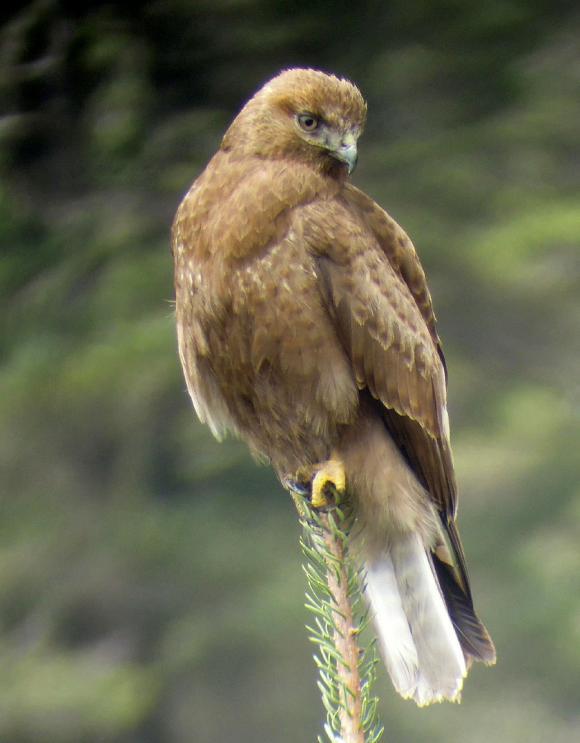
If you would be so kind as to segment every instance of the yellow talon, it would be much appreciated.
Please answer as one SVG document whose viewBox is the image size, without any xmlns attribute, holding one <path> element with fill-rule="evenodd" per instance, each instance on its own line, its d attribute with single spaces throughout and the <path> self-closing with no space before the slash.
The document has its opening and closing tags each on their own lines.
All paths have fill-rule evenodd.
<svg viewBox="0 0 580 743">
<path fill-rule="evenodd" d="M 323 508 L 331 504 L 331 502 L 327 494 L 330 487 L 339 495 L 345 494 L 346 486 L 346 476 L 344 466 L 342 462 L 334 459 L 330 459 L 317 467 L 316 473 L 312 481 L 311 494 L 311 503 L 314 508 Z"/>
</svg>

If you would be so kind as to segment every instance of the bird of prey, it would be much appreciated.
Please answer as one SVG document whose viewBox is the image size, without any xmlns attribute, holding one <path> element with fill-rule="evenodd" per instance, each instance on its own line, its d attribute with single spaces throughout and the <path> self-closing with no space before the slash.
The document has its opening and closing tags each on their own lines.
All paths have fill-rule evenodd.
<svg viewBox="0 0 580 743">
<path fill-rule="evenodd" d="M 366 104 L 358 89 L 348 81 L 313 69 L 288 69 L 269 81 L 250 99 L 228 128 L 218 150 L 180 204 L 173 226 L 177 331 L 180 359 L 196 413 L 219 439 L 229 430 L 246 441 L 253 453 L 269 461 L 283 484 L 309 486 L 313 507 L 327 505 L 330 491 L 349 494 L 356 514 L 357 549 L 367 567 L 367 589 L 387 669 L 398 692 L 421 705 L 458 698 L 471 661 L 495 662 L 493 641 L 474 611 L 464 555 L 455 522 L 457 498 L 446 404 L 446 368 L 425 275 L 409 236 L 378 204 L 351 183 L 349 176 L 357 161 L 357 141 L 366 121 Z"/>
</svg>

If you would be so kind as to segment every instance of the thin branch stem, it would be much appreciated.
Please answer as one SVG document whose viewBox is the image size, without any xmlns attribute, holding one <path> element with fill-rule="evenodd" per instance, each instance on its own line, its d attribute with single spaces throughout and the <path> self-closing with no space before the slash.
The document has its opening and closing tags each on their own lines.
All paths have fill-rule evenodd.
<svg viewBox="0 0 580 743">
<path fill-rule="evenodd" d="M 343 541 L 329 522 L 329 513 L 322 513 L 320 519 L 323 530 L 323 538 L 329 553 L 333 559 L 332 563 L 327 565 L 328 571 L 327 576 L 329 589 L 335 606 L 333 610 L 334 626 L 333 634 L 335 647 L 343 662 L 337 664 L 337 675 L 339 682 L 340 705 L 339 712 L 342 742 L 347 743 L 366 743 L 362 725 L 362 689 L 359 668 L 360 651 L 357 640 L 358 630 L 355 625 L 349 593 L 349 580 L 345 565 L 345 549 Z"/>
<path fill-rule="evenodd" d="M 377 698 L 372 695 L 377 660 L 373 643 L 362 651 L 359 642 L 361 628 L 366 625 L 367 613 L 363 599 L 361 573 L 349 552 L 349 538 L 352 519 L 348 502 L 344 502 L 329 510 L 315 510 L 305 498 L 293 493 L 304 531 L 301 543 L 305 560 L 304 569 L 308 582 L 307 607 L 314 617 L 313 625 L 309 627 L 310 639 L 318 647 L 314 659 L 319 671 L 318 685 L 326 715 L 325 733 L 330 743 L 377 743 L 382 737 L 383 729 L 377 720 Z"/>
</svg>

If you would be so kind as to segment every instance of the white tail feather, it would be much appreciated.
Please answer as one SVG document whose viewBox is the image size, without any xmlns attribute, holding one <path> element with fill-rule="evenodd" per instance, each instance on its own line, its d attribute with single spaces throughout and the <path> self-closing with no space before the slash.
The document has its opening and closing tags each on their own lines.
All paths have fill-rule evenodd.
<svg viewBox="0 0 580 743">
<path fill-rule="evenodd" d="M 367 567 L 367 593 L 372 608 L 386 666 L 396 689 L 404 698 L 412 698 L 421 706 L 445 699 L 454 700 L 458 698 L 466 671 L 465 660 L 426 552 L 417 533 L 397 536 L 388 551 Z"/>
</svg>

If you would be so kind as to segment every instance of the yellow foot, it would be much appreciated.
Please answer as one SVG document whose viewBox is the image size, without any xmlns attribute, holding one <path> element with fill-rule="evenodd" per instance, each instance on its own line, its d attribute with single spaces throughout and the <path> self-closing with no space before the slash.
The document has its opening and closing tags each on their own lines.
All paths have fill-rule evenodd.
<svg viewBox="0 0 580 743">
<path fill-rule="evenodd" d="M 346 476 L 344 466 L 341 461 L 335 459 L 331 459 L 318 465 L 313 468 L 315 472 L 311 485 L 311 503 L 313 507 L 318 509 L 330 506 L 333 500 L 340 500 L 346 489 Z"/>
<path fill-rule="evenodd" d="M 338 504 L 346 490 L 346 477 L 343 463 L 337 459 L 330 459 L 321 463 L 301 467 L 293 476 L 285 476 L 282 481 L 285 487 L 294 495 L 309 498 L 311 505 L 315 508 L 319 509 Z"/>
</svg>

